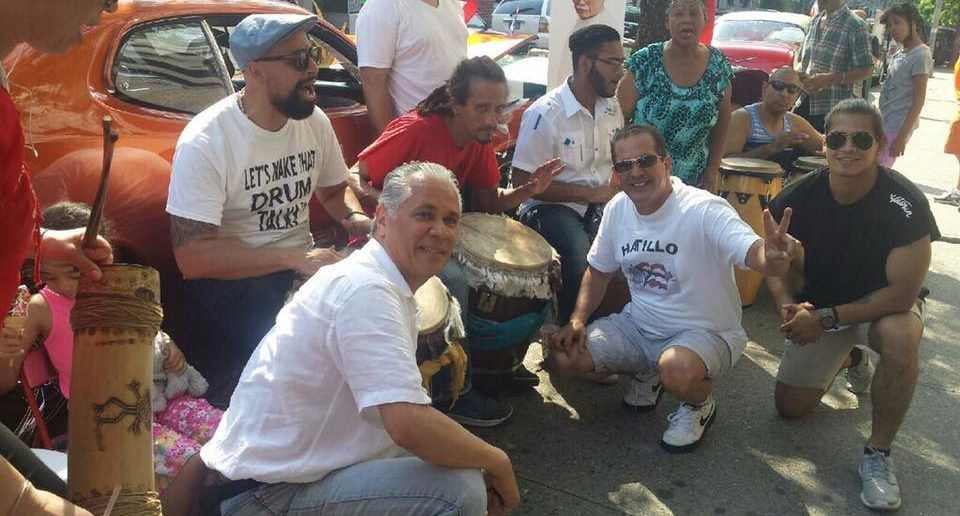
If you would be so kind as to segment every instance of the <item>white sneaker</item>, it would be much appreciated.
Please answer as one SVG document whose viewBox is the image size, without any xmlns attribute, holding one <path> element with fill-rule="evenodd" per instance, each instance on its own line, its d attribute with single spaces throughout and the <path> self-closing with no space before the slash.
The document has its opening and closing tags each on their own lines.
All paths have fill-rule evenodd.
<svg viewBox="0 0 960 516">
<path fill-rule="evenodd" d="M 935 202 L 957 206 L 960 205 L 960 190 L 953 190 L 934 197 Z"/>
<path fill-rule="evenodd" d="M 846 368 L 847 385 L 847 389 L 854 394 L 864 394 L 869 391 L 875 371 L 875 367 L 869 352 L 865 347 L 857 345 L 860 349 L 862 357 L 858 365 Z"/>
<path fill-rule="evenodd" d="M 861 500 L 863 504 L 872 509 L 883 510 L 895 510 L 901 506 L 901 498 L 898 483 L 894 473 L 891 459 L 878 450 L 872 453 L 864 453 L 861 458 L 859 472 L 862 482 Z"/>
<path fill-rule="evenodd" d="M 706 430 L 714 421 L 716 414 L 716 406 L 712 395 L 699 407 L 694 407 L 683 402 L 676 411 L 668 416 L 670 425 L 663 435 L 660 443 L 662 448 L 669 452 L 679 453 L 691 451 L 699 446 Z"/>
<path fill-rule="evenodd" d="M 663 393 L 663 387 L 658 373 L 646 375 L 638 374 L 631 378 L 629 389 L 623 397 L 623 407 L 627 410 L 635 412 L 647 412 L 655 409 L 661 398 Z"/>
</svg>

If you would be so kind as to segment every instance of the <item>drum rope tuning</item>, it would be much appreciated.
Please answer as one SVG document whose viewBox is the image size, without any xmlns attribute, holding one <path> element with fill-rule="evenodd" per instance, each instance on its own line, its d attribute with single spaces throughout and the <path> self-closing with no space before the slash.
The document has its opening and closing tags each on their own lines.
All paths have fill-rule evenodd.
<svg viewBox="0 0 960 516">
<path fill-rule="evenodd" d="M 160 515 L 162 511 L 158 493 L 154 491 L 135 491 L 123 487 L 120 491 L 120 497 L 116 499 L 109 516 L 141 516 L 147 514 Z M 77 502 L 93 514 L 100 515 L 106 514 L 106 510 L 112 498 L 112 493 L 101 496 L 91 497 Z"/>
<path fill-rule="evenodd" d="M 154 331 L 161 324 L 163 315 L 162 308 L 153 301 L 144 301 L 123 296 L 111 296 L 101 295 L 93 296 L 77 295 L 76 304 L 79 309 L 74 309 L 71 314 L 71 324 L 75 332 L 84 329 L 102 327 L 106 325 L 103 321 L 110 321 L 108 325 L 112 327 L 120 327 L 133 330 Z"/>
</svg>

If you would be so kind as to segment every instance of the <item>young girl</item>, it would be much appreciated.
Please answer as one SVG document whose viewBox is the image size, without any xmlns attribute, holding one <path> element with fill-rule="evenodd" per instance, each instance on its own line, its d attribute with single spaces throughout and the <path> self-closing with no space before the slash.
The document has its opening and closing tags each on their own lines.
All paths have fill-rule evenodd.
<svg viewBox="0 0 960 516">
<path fill-rule="evenodd" d="M 890 60 L 888 76 L 880 94 L 879 105 L 884 121 L 884 130 L 887 142 L 879 155 L 879 164 L 885 167 L 892 167 L 897 158 L 903 155 L 907 143 L 918 122 L 921 110 L 924 104 L 927 82 L 933 71 L 933 60 L 930 48 L 921 41 L 919 34 L 920 15 L 916 7 L 909 3 L 903 3 L 893 6 L 880 19 L 893 39 L 903 47 Z"/>
<path fill-rule="evenodd" d="M 71 263 L 46 260 L 41 265 L 39 283 L 44 287 L 30 299 L 29 311 L 22 335 L 22 344 L 28 348 L 36 341 L 41 341 L 58 375 L 59 386 L 64 397 L 69 400 L 73 349 L 73 334 L 70 321 L 70 312 L 73 307 L 80 277 L 78 270 Z M 153 435 L 154 439 L 154 459 L 158 490 L 165 488 L 177 474 L 189 458 L 198 452 L 202 443 L 210 439 L 218 424 L 223 412 L 210 406 L 205 400 L 184 395 L 167 401 L 165 409 L 154 413 Z M 78 203 L 62 202 L 43 210 L 44 227 L 52 229 L 71 229 L 85 226 L 90 214 L 89 206 Z M 154 346 L 162 346 L 164 357 L 161 368 L 164 372 L 178 376 L 188 368 L 182 353 L 164 333 L 160 332 Z"/>
</svg>

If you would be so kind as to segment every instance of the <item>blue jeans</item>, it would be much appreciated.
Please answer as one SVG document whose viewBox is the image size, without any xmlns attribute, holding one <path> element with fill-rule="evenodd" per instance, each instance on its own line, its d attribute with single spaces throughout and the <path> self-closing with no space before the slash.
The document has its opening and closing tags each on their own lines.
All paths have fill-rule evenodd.
<svg viewBox="0 0 960 516">
<path fill-rule="evenodd" d="M 262 337 L 274 326 L 277 314 L 282 307 L 297 275 L 292 271 L 286 270 L 262 276 L 237 280 L 215 280 L 211 279 L 189 280 L 184 282 L 187 323 L 185 330 L 185 342 L 179 344 L 187 359 L 207 380 L 210 386 L 205 397 L 215 406 L 226 407 L 243 369 Z"/>
<path fill-rule="evenodd" d="M 464 272 L 457 259 L 452 257 L 437 276 L 460 305 L 461 311 L 461 317 L 465 319 L 468 310 L 469 288 Z M 448 406 L 452 400 L 449 386 L 452 380 L 449 373 L 449 368 L 446 368 L 434 375 L 432 385 L 433 400 L 435 404 L 444 408 Z M 460 393 L 462 395 L 470 391 L 472 387 L 473 369 L 470 356 L 469 335 L 460 341 L 461 346 L 468 357 L 464 383 Z"/>
<path fill-rule="evenodd" d="M 540 204 L 529 209 L 520 217 L 520 221 L 542 235 L 560 256 L 562 287 L 557 297 L 558 311 L 555 323 L 561 326 L 566 325 L 574 309 L 582 278 L 587 268 L 587 255 L 596 234 L 597 226 L 595 214 L 598 207 L 592 206 L 588 209 L 586 215 L 582 217 L 572 208 L 558 204 Z"/>
<path fill-rule="evenodd" d="M 401 457 L 360 463 L 335 471 L 317 482 L 300 484 L 287 483 L 265 484 L 221 502 L 221 511 L 224 516 L 307 514 L 314 515 L 405 514 L 422 516 L 431 515 L 483 515 L 486 510 L 486 487 L 479 469 L 457 469 L 434 466 L 414 457 Z"/>
</svg>

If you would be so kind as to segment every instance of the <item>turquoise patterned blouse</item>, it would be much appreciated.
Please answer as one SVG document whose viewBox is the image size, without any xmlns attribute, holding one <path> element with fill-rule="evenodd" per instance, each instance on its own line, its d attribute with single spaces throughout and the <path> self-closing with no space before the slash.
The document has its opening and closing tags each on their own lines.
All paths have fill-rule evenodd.
<svg viewBox="0 0 960 516">
<path fill-rule="evenodd" d="M 720 102 L 732 76 L 732 70 L 727 60 L 719 50 L 709 46 L 710 55 L 707 68 L 697 83 L 688 89 L 675 84 L 666 71 L 663 61 L 664 42 L 649 45 L 637 51 L 626 62 L 627 69 L 634 75 L 636 88 L 639 95 L 632 122 L 656 126 L 665 137 L 669 153 L 673 160 L 672 173 L 688 185 L 700 186 L 703 173 L 708 163 L 711 130 L 718 120 Z"/>
</svg>

